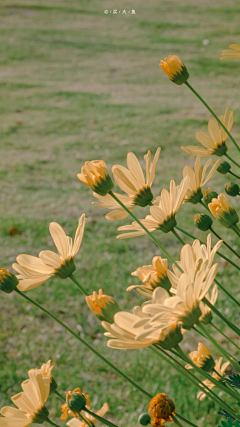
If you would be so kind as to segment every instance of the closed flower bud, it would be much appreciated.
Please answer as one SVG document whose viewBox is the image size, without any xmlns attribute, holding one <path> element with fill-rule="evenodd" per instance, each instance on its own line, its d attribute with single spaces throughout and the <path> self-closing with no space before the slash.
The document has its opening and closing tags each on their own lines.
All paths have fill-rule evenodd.
<svg viewBox="0 0 240 427">
<path fill-rule="evenodd" d="M 225 190 L 227 194 L 233 197 L 235 197 L 240 194 L 240 189 L 237 183 L 231 182 L 230 183 L 226 183 L 225 186 Z"/>
<path fill-rule="evenodd" d="M 16 276 L 7 270 L 3 269 L 5 268 L 0 268 L 0 290 L 6 293 L 10 293 L 15 289 L 19 282 Z"/>
<path fill-rule="evenodd" d="M 108 322 L 109 323 L 114 323 L 114 316 L 118 311 L 119 313 L 120 309 L 117 303 L 115 302 L 113 298 L 107 295 L 104 295 L 102 289 L 100 289 L 98 294 L 94 290 L 93 295 L 87 296 L 86 295 L 86 300 L 87 304 L 90 309 L 96 316 L 99 320 Z"/>
<path fill-rule="evenodd" d="M 217 198 L 218 196 L 218 194 L 210 188 L 206 189 L 204 189 L 202 190 L 203 194 L 203 202 L 206 206 L 207 205 L 211 202 L 213 198 Z"/>
<path fill-rule="evenodd" d="M 94 192 L 102 196 L 104 196 L 113 189 L 114 185 L 108 173 L 107 166 L 103 160 L 96 160 L 89 162 L 88 160 L 85 164 L 81 169 L 81 173 L 77 174 L 78 179 L 84 183 L 88 186 L 91 187 Z"/>
<path fill-rule="evenodd" d="M 222 174 L 225 174 L 229 172 L 231 168 L 231 165 L 226 161 L 222 161 L 220 165 L 218 166 L 217 171 Z"/>
<path fill-rule="evenodd" d="M 180 58 L 176 55 L 170 55 L 167 57 L 163 59 L 165 60 L 161 60 L 159 65 L 164 72 L 166 73 L 170 80 L 179 85 L 185 84 L 189 77 L 189 74 L 186 67 L 182 62 Z"/>
<path fill-rule="evenodd" d="M 236 224 L 239 220 L 236 210 L 229 204 L 226 196 L 222 193 L 218 195 L 218 198 L 213 198 L 211 203 L 208 204 L 209 209 L 212 214 L 219 222 L 219 223 L 227 228 L 230 228 Z"/>
<path fill-rule="evenodd" d="M 207 372 L 209 372 L 214 368 L 215 364 L 215 362 L 213 358 L 208 350 L 203 344 L 199 342 L 198 345 L 198 350 L 192 352 L 188 354 L 190 358 L 196 366 L 202 369 Z M 187 368 L 189 368 L 189 365 L 187 365 Z"/>
<path fill-rule="evenodd" d="M 138 419 L 138 421 L 141 425 L 145 426 L 151 423 L 151 417 L 148 413 L 144 413 L 140 415 Z"/>
<path fill-rule="evenodd" d="M 85 397 L 81 394 L 75 393 L 73 393 L 67 402 L 69 409 L 75 413 L 77 413 L 84 409 L 84 406 L 85 408 L 87 402 Z"/>
<path fill-rule="evenodd" d="M 202 231 L 206 231 L 211 228 L 213 222 L 209 215 L 205 214 L 197 214 L 195 215 L 194 216 L 194 223 L 198 229 L 199 229 Z"/>
</svg>

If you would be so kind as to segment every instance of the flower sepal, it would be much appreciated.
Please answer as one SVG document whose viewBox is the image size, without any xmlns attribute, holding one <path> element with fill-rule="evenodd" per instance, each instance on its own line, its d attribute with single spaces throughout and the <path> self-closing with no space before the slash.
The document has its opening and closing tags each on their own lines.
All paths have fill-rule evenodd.
<svg viewBox="0 0 240 427">
<path fill-rule="evenodd" d="M 175 228 L 177 224 L 174 213 L 173 215 L 167 217 L 167 219 L 162 222 L 164 223 L 159 224 L 159 226 L 158 228 L 165 233 L 167 233 L 174 229 L 174 226 Z"/>
<path fill-rule="evenodd" d="M 55 275 L 62 279 L 65 279 L 72 275 L 76 268 L 74 263 L 74 259 L 71 257 L 72 258 L 65 259 L 60 267 L 55 269 Z"/>
<path fill-rule="evenodd" d="M 162 348 L 166 350 L 170 350 L 180 343 L 182 341 L 183 337 L 181 332 L 181 328 L 179 323 L 174 323 L 176 324 L 173 324 L 169 327 L 164 330 L 163 331 L 162 333 L 164 337 L 164 339 L 160 340 L 158 343 Z"/>
<path fill-rule="evenodd" d="M 153 201 L 153 195 L 150 186 L 144 186 L 144 187 L 140 189 L 138 193 L 134 196 L 133 197 L 134 205 L 136 205 L 142 207 L 146 207 L 147 205 L 151 205 L 152 199 Z"/>
<path fill-rule="evenodd" d="M 81 394 L 75 393 L 73 393 L 70 398 L 69 398 L 67 403 L 70 410 L 74 412 L 75 413 L 77 413 L 83 410 L 87 403 L 87 401 L 85 397 Z"/>
<path fill-rule="evenodd" d="M 206 189 L 203 189 L 203 202 L 206 206 L 207 205 L 211 202 L 213 198 L 217 198 L 218 197 L 218 193 L 217 193 L 210 188 Z"/>
<path fill-rule="evenodd" d="M 41 424 L 45 421 L 46 421 L 49 415 L 49 412 L 45 406 L 43 406 L 39 411 L 32 416 L 31 414 L 31 419 L 32 423 Z"/>
<path fill-rule="evenodd" d="M 15 290 L 19 282 L 16 276 L 7 270 L 3 268 L 0 268 L 0 290 L 6 293 L 10 293 Z"/>
<path fill-rule="evenodd" d="M 191 203 L 194 204 L 198 204 L 201 200 L 203 198 L 203 194 L 200 187 L 199 189 L 198 187 L 197 191 L 193 191 L 191 195 L 186 195 L 185 202 Z"/>
</svg>

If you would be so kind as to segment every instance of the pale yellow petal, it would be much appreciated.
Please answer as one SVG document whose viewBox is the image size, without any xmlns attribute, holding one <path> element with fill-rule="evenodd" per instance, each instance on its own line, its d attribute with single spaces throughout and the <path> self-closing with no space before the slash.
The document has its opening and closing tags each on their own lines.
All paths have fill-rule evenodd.
<svg viewBox="0 0 240 427">
<path fill-rule="evenodd" d="M 186 146 L 188 147 L 181 146 L 181 149 L 188 154 L 192 155 L 196 157 L 199 155 L 202 157 L 208 157 L 212 154 L 211 153 L 210 149 L 206 149 L 196 146 Z"/>
<path fill-rule="evenodd" d="M 33 289 L 41 285 L 47 281 L 51 276 L 52 275 L 41 275 L 41 277 L 34 279 L 22 279 L 20 280 L 18 285 L 17 286 L 18 289 L 23 292 L 29 290 Z"/>
<path fill-rule="evenodd" d="M 30 270 L 32 270 L 39 273 L 46 274 L 52 274 L 53 270 L 52 268 L 44 264 L 43 261 L 39 258 L 35 257 L 31 255 L 23 254 L 19 254 L 16 259 L 18 264 L 22 267 L 24 267 Z"/>
<path fill-rule="evenodd" d="M 208 131 L 213 141 L 217 144 L 221 144 L 222 140 L 221 139 L 221 134 L 219 125 L 215 119 L 210 119 L 208 123 Z"/>
<path fill-rule="evenodd" d="M 196 132 L 195 137 L 199 143 L 200 143 L 205 147 L 208 149 L 213 149 L 214 147 L 214 142 L 210 135 L 209 135 L 205 132 L 201 131 L 197 131 L 199 132 Z M 201 155 L 200 152 L 199 155 Z"/>
<path fill-rule="evenodd" d="M 128 169 L 120 165 L 115 165 L 112 167 L 112 171 L 114 178 L 114 179 L 119 187 L 125 192 L 131 195 L 135 195 L 140 189 L 141 188 L 138 182 L 137 181 Z"/>
<path fill-rule="evenodd" d="M 26 421 L 26 417 L 25 412 L 20 411 L 20 410 L 13 407 L 8 406 L 4 406 L 0 411 L 1 415 L 8 418 L 16 418 L 20 419 L 20 418 Z"/>
<path fill-rule="evenodd" d="M 60 257 L 54 252 L 49 250 L 45 250 L 39 253 L 39 257 L 43 262 L 45 264 L 49 266 L 53 267 L 53 273 L 55 269 L 60 267 L 62 263 Z"/>
<path fill-rule="evenodd" d="M 63 229 L 59 224 L 55 222 L 51 222 L 49 226 L 49 230 L 56 247 L 63 259 L 67 259 L 68 255 L 68 244 L 67 237 Z"/>
<path fill-rule="evenodd" d="M 133 175 L 141 188 L 142 187 L 145 185 L 145 180 L 143 172 L 140 164 L 135 154 L 131 152 L 127 154 L 127 165 L 129 170 Z"/>
</svg>

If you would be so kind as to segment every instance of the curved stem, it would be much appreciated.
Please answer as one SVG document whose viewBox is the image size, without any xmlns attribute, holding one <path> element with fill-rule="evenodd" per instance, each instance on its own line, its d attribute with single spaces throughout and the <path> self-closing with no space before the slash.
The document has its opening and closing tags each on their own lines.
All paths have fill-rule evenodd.
<svg viewBox="0 0 240 427">
<path fill-rule="evenodd" d="M 85 407 L 84 406 L 84 411 L 88 413 L 93 417 L 100 421 L 104 424 L 110 427 L 117 427 L 116 424 L 114 424 L 104 418 L 103 418 L 100 416 L 92 412 L 88 409 Z"/>
<path fill-rule="evenodd" d="M 181 268 L 179 266 L 170 254 L 160 243 L 155 237 L 141 222 L 115 195 L 112 191 L 108 191 L 110 192 L 108 194 L 126 211 L 141 227 L 145 232 L 145 233 L 149 235 L 150 237 L 155 243 L 163 252 L 172 263 L 174 263 L 177 268 L 182 272 Z"/>
<path fill-rule="evenodd" d="M 231 322 L 217 310 L 215 306 L 213 306 L 209 300 L 205 297 L 204 296 L 203 301 L 218 317 L 220 317 L 224 322 L 224 323 L 228 325 L 236 334 L 240 336 L 240 329 L 235 325 Z"/>
<path fill-rule="evenodd" d="M 230 170 L 227 172 L 229 173 L 235 177 L 239 179 L 240 179 L 240 177 L 234 173 Z"/>
<path fill-rule="evenodd" d="M 46 422 L 53 426 L 57 427 L 61 427 L 60 426 L 56 424 L 48 418 L 47 417 Z"/>
<path fill-rule="evenodd" d="M 171 230 L 174 235 L 182 245 L 185 245 L 184 241 L 183 241 L 174 228 Z"/>
<path fill-rule="evenodd" d="M 210 322 L 211 326 L 216 330 L 222 335 L 231 343 L 239 350 L 240 350 L 240 349 L 237 344 L 232 341 L 229 337 L 222 332 L 222 330 L 221 330 L 212 322 Z"/>
<path fill-rule="evenodd" d="M 234 266 L 236 268 L 239 270 L 240 270 L 240 267 L 229 259 L 229 258 L 222 254 L 221 252 L 217 251 L 217 254 Z M 175 228 L 182 232 L 189 237 L 195 240 L 196 238 L 195 236 L 183 229 L 178 226 L 175 227 Z M 198 239 L 199 240 L 201 244 L 205 244 L 202 240 Z"/>
<path fill-rule="evenodd" d="M 109 366 L 118 374 L 132 385 L 135 387 L 149 398 L 152 398 L 152 395 L 143 389 L 126 375 L 121 371 L 117 368 L 109 361 L 104 357 L 85 341 L 75 333 L 66 325 L 57 318 L 51 313 L 44 308 L 33 300 L 28 297 L 16 288 L 15 291 L 28 301 L 44 312 L 44 313 L 55 321 L 66 330 L 91 351 L 104 362 Z"/>
<path fill-rule="evenodd" d="M 225 157 L 226 157 L 239 168 L 240 168 L 240 165 L 226 153 L 225 152 Z"/>
<path fill-rule="evenodd" d="M 185 82 L 185 84 L 198 98 L 208 110 L 213 116 L 217 121 L 219 124 L 224 130 L 232 141 L 238 150 L 239 152 L 240 150 L 240 148 L 235 140 L 227 129 L 221 121 L 209 106 L 203 99 L 193 88 L 188 82 Z"/>
<path fill-rule="evenodd" d="M 239 238 L 240 236 L 240 231 L 237 225 L 235 223 L 235 225 L 231 227 L 235 232 L 238 236 Z"/>
<path fill-rule="evenodd" d="M 223 244 L 230 249 L 240 260 L 240 255 L 232 248 L 230 247 L 232 246 L 228 245 L 228 243 L 219 236 L 212 228 L 211 226 L 210 228 L 209 228 L 214 235 L 221 240 L 223 240 Z"/>
<path fill-rule="evenodd" d="M 77 286 L 81 291 L 81 292 L 87 296 L 89 295 L 86 291 L 82 286 L 73 275 L 72 273 L 69 277 Z"/>
</svg>

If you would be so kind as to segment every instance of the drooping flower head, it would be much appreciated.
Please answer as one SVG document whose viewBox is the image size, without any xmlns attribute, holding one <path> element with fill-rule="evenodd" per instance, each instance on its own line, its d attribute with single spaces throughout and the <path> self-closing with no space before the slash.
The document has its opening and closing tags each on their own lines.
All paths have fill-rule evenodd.
<svg viewBox="0 0 240 427">
<path fill-rule="evenodd" d="M 27 427 L 34 423 L 42 424 L 48 417 L 49 412 L 45 406 L 45 403 L 48 399 L 50 387 L 50 378 L 43 378 L 40 369 L 33 369 L 28 372 L 29 378 L 21 384 L 23 391 L 13 396 L 11 399 L 18 409 L 7 406 L 2 408 L 0 412 L 3 418 L 0 418 L 0 427 L 10 427 L 14 426 L 19 427 Z"/>
<path fill-rule="evenodd" d="M 118 305 L 114 300 L 113 298 L 107 295 L 103 294 L 103 292 L 101 288 L 98 293 L 94 291 L 92 295 L 86 296 L 86 301 L 88 306 L 92 312 L 99 320 L 108 322 L 109 323 L 113 323 L 114 321 L 114 316 L 118 311 L 119 313 L 120 309 Z"/>
<path fill-rule="evenodd" d="M 39 253 L 39 258 L 31 255 L 23 254 L 17 256 L 16 260 L 17 262 L 12 265 L 13 269 L 19 273 L 17 277 L 19 281 L 18 288 L 21 291 L 25 291 L 36 288 L 42 284 L 52 276 L 57 276 L 64 279 L 70 276 L 75 270 L 74 258 L 77 254 L 80 248 L 86 222 L 85 213 L 80 218 L 73 243 L 72 238 L 66 235 L 63 229 L 58 223 L 54 222 L 50 223 L 49 230 L 53 240 L 59 252 L 59 255 L 52 251 L 46 250 Z"/>
<path fill-rule="evenodd" d="M 222 55 L 220 59 L 221 60 L 225 61 L 228 60 L 232 60 L 239 59 L 240 57 L 240 44 L 233 44 L 229 45 L 229 50 L 224 50 L 222 51 Z"/>
<path fill-rule="evenodd" d="M 17 286 L 19 282 L 17 277 L 13 274 L 7 270 L 3 268 L 0 268 L 0 290 L 6 293 L 11 293 Z"/>
<path fill-rule="evenodd" d="M 220 377 L 224 377 L 227 369 L 230 364 L 230 361 L 226 362 L 222 365 L 223 358 L 221 356 L 220 358 L 215 360 L 215 363 L 214 370 L 218 372 L 221 376 L 217 375 L 217 373 L 215 372 L 213 372 L 212 376 L 215 380 L 220 381 L 222 381 L 222 378 Z M 211 390 L 215 387 L 217 386 L 208 379 L 207 379 L 202 382 Z M 200 401 L 204 400 L 204 399 L 207 395 L 205 392 L 201 391 L 199 391 L 197 395 L 197 397 Z"/>
<path fill-rule="evenodd" d="M 104 196 L 101 196 L 96 193 L 93 192 L 93 196 L 98 199 L 99 202 L 92 202 L 92 204 L 100 207 L 105 209 L 112 210 L 112 211 L 105 215 L 105 218 L 109 220 L 120 220 L 124 219 L 129 215 L 127 211 L 119 205 L 117 201 L 112 198 L 111 195 L 108 194 Z M 135 206 L 134 200 L 131 196 L 127 196 L 120 194 L 116 193 L 112 193 L 132 212 Z"/>
<path fill-rule="evenodd" d="M 209 351 L 203 344 L 199 342 L 198 345 L 198 349 L 199 350 L 190 352 L 189 355 L 190 358 L 196 366 L 204 370 L 204 371 L 209 372 L 214 368 L 215 364 L 214 360 Z M 187 364 L 186 368 L 192 368 L 192 366 Z"/>
<path fill-rule="evenodd" d="M 143 171 L 138 159 L 137 158 L 134 153 L 130 152 L 127 156 L 127 163 L 128 169 L 120 165 L 114 165 L 112 168 L 114 179 L 119 187 L 126 193 L 127 193 L 132 200 L 134 205 L 138 205 L 144 207 L 150 204 L 153 198 L 151 188 L 155 175 L 156 168 L 161 149 L 160 146 L 156 152 L 152 163 L 152 157 L 150 149 L 144 157 L 146 164 L 146 179 L 145 179 Z"/>
<path fill-rule="evenodd" d="M 208 173 L 206 177 L 205 176 L 209 167 L 213 161 L 210 159 L 206 162 L 203 169 L 201 163 L 201 157 L 197 156 L 193 170 L 189 165 L 185 166 L 183 170 L 183 177 L 190 176 L 191 180 L 189 182 L 189 187 L 186 194 L 184 201 L 192 203 L 192 204 L 196 204 L 201 201 L 202 197 L 203 197 L 202 188 L 209 180 L 212 176 L 218 167 L 221 162 L 221 159 L 214 163 L 212 167 Z"/>
<path fill-rule="evenodd" d="M 171 179 L 170 186 L 170 191 L 163 189 L 161 193 L 161 196 L 157 197 L 150 208 L 150 215 L 147 215 L 145 219 L 139 221 L 151 232 L 156 230 L 160 230 L 166 233 L 172 230 L 176 225 L 176 221 L 175 216 L 182 204 L 188 188 L 190 177 L 186 176 L 181 182 L 179 186 L 176 186 L 175 181 Z M 117 229 L 120 231 L 126 231 L 128 232 L 117 236 L 117 239 L 129 238 L 146 234 L 146 233 L 137 222 L 134 222 L 130 225 L 122 226 Z"/>
<path fill-rule="evenodd" d="M 196 146 L 188 146 L 186 147 L 182 146 L 181 149 L 185 152 L 189 154 L 197 157 L 199 155 L 202 157 L 207 157 L 213 154 L 218 156 L 222 156 L 227 153 L 227 149 L 226 141 L 228 136 L 224 130 L 215 119 L 210 119 L 208 123 L 208 134 L 202 131 L 197 132 L 195 136 L 198 142 L 203 145 L 204 148 Z M 229 132 L 231 131 L 233 124 L 233 111 L 231 111 L 229 107 L 227 107 L 224 114 L 220 116 L 220 120 Z"/>
<path fill-rule="evenodd" d="M 236 224 L 239 220 L 236 210 L 230 205 L 226 196 L 222 193 L 220 193 L 217 198 L 213 198 L 211 202 L 211 203 L 208 204 L 209 209 L 212 214 L 219 222 L 219 223 L 227 228 L 230 228 Z"/>
<path fill-rule="evenodd" d="M 78 419 L 80 418 L 73 418 L 65 424 L 70 427 L 86 427 L 87 425 L 87 423 L 83 420 Z M 88 422 L 94 424 L 95 426 L 95 424 L 100 421 L 93 417 L 94 416 L 83 410 L 81 413 Z M 109 405 L 105 402 L 101 408 L 97 411 L 96 410 L 96 415 L 101 416 L 99 417 L 104 417 L 104 416 L 110 409 Z"/>
<path fill-rule="evenodd" d="M 189 74 L 186 67 L 181 60 L 177 55 L 168 55 L 170 56 L 164 58 L 164 60 L 161 60 L 159 65 L 162 70 L 164 71 L 171 81 L 179 85 L 185 84 L 189 77 Z"/>
<path fill-rule="evenodd" d="M 88 162 L 88 160 L 85 164 L 81 169 L 81 173 L 77 174 L 78 179 L 88 186 L 99 195 L 104 196 L 113 189 L 114 185 L 108 173 L 107 166 L 103 160 L 96 160 Z"/>
<path fill-rule="evenodd" d="M 158 393 L 150 402 L 148 411 L 152 419 L 151 425 L 155 427 L 164 427 L 166 422 L 172 422 L 173 420 L 173 416 L 175 416 L 175 406 L 173 402 L 168 396 L 167 394 L 163 393 Z"/>
<path fill-rule="evenodd" d="M 151 298 L 152 292 L 158 287 L 165 288 L 168 292 L 171 288 L 171 284 L 168 278 L 167 273 L 168 262 L 167 259 L 164 259 L 159 256 L 155 256 L 152 260 L 152 265 L 145 265 L 140 267 L 135 271 L 130 274 L 139 278 L 143 283 L 142 285 L 133 285 L 128 287 L 126 291 L 130 291 L 136 288 L 139 293 L 148 298 Z"/>
</svg>

